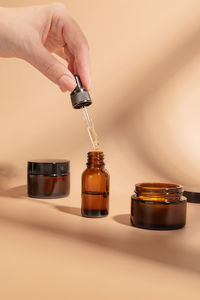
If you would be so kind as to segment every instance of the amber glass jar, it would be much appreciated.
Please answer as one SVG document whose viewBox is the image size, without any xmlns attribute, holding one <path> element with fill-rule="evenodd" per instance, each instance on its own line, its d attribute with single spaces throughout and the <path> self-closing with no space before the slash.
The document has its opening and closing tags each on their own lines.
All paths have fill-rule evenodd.
<svg viewBox="0 0 200 300">
<path fill-rule="evenodd" d="M 82 206 L 81 208 L 82 216 L 87 217 L 103 217 L 108 215 L 109 205 L 109 175 L 104 166 L 104 157 L 103 152 L 95 151 L 93 152 L 89 152 L 88 154 L 87 169 L 83 172 L 82 177 Z"/>
<path fill-rule="evenodd" d="M 133 225 L 139 227 L 149 229 L 157 229 L 162 230 L 177 229 L 185 226 L 186 220 L 186 198 L 182 197 L 183 190 L 182 186 L 177 184 L 159 183 L 141 183 L 135 185 L 135 194 L 131 198 L 131 221 Z"/>
<path fill-rule="evenodd" d="M 70 165 L 69 161 L 65 160 L 39 160 L 35 161 L 28 161 L 28 196 L 36 198 L 56 198 L 65 197 L 69 195 L 70 189 Z"/>
</svg>

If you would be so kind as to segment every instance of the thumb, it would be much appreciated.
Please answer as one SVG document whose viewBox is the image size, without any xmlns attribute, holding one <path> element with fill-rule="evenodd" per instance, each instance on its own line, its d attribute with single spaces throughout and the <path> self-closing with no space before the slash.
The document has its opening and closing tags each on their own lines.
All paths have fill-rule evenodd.
<svg viewBox="0 0 200 300">
<path fill-rule="evenodd" d="M 76 88 L 76 83 L 73 74 L 68 70 L 66 66 L 57 60 L 46 48 L 41 45 L 34 49 L 29 54 L 27 61 L 30 63 L 48 78 L 59 86 L 63 93 L 64 92 L 68 91 L 72 91 Z"/>
</svg>

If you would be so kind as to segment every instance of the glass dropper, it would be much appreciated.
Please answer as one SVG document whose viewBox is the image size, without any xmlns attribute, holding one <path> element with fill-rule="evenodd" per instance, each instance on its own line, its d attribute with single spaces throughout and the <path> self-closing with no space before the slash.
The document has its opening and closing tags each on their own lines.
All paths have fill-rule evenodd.
<svg viewBox="0 0 200 300">
<path fill-rule="evenodd" d="M 91 118 L 86 107 L 92 104 L 92 102 L 91 98 L 87 89 L 83 88 L 82 83 L 79 76 L 78 75 L 74 75 L 75 80 L 77 84 L 76 88 L 73 91 L 70 95 L 71 96 L 72 106 L 76 109 L 81 109 L 83 113 L 85 121 L 86 121 L 87 129 L 91 141 L 93 146 L 94 151 L 99 151 L 100 149 L 98 138 L 94 128 L 94 126 Z"/>
<path fill-rule="evenodd" d="M 99 141 L 91 118 L 86 107 L 83 107 L 82 110 L 85 121 L 86 121 L 87 129 L 91 142 L 93 146 L 94 151 L 99 151 L 100 149 Z"/>
</svg>

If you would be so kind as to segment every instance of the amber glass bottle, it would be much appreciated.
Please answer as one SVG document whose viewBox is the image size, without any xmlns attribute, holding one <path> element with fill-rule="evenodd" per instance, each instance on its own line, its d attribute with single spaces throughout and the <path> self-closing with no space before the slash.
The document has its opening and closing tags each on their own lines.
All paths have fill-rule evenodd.
<svg viewBox="0 0 200 300">
<path fill-rule="evenodd" d="M 186 220 L 186 198 L 182 196 L 183 190 L 182 186 L 177 184 L 165 183 L 141 183 L 135 185 L 135 193 L 131 199 L 131 221 L 133 225 L 139 227 L 149 229 L 157 229 L 162 230 L 177 229 L 185 226 Z"/>
<path fill-rule="evenodd" d="M 81 208 L 82 216 L 87 217 L 103 217 L 108 215 L 109 205 L 109 175 L 107 171 L 104 167 L 104 157 L 103 152 L 97 151 L 92 152 L 88 153 L 87 169 L 83 172 L 82 177 L 82 206 Z"/>
</svg>

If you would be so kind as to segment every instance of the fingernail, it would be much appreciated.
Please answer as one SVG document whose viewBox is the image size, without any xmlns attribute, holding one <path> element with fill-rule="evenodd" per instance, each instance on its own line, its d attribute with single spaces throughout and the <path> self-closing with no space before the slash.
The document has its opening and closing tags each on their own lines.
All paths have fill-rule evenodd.
<svg viewBox="0 0 200 300">
<path fill-rule="evenodd" d="M 92 82 L 91 77 L 89 77 L 87 83 L 87 89 L 90 90 L 91 88 Z"/>
<path fill-rule="evenodd" d="M 88 89 L 91 89 L 92 84 L 92 80 L 91 79 L 89 80 Z"/>
<path fill-rule="evenodd" d="M 66 75 L 62 75 L 58 82 L 60 88 L 62 92 L 70 91 L 70 92 L 74 90 L 76 86 L 76 84 L 75 79 L 70 76 L 65 74 Z"/>
</svg>

